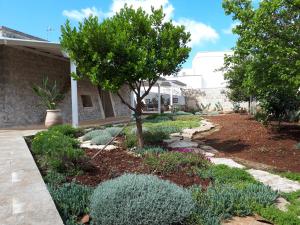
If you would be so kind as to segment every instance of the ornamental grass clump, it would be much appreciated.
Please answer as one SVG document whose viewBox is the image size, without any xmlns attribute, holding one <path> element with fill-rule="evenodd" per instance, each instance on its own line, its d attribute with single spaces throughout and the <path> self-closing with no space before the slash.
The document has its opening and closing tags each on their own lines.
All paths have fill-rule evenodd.
<svg viewBox="0 0 300 225">
<path fill-rule="evenodd" d="M 193 221 L 197 224 L 208 225 L 216 224 L 220 224 L 221 220 L 228 219 L 234 216 L 239 216 L 241 217 L 253 214 L 258 206 L 265 207 L 271 206 L 275 201 L 278 196 L 277 192 L 271 190 L 271 188 L 260 184 L 249 184 L 242 189 L 240 189 L 229 185 L 225 185 L 210 187 L 205 191 L 197 189 L 193 190 L 193 196 L 196 202 L 196 208 L 195 213 L 191 217 Z"/>
<path fill-rule="evenodd" d="M 105 132 L 106 130 L 111 136 L 115 136 L 119 134 L 122 134 L 122 128 L 120 127 L 107 127 L 109 128 L 105 128 Z"/>
<path fill-rule="evenodd" d="M 42 131 L 37 134 L 33 139 L 31 148 L 33 152 L 37 158 L 40 165 L 43 169 L 56 171 L 57 172 L 61 172 L 65 173 L 65 172 L 73 170 L 77 170 L 79 165 L 83 162 L 84 154 L 83 150 L 79 148 L 79 141 L 71 137 L 65 135 L 57 131 Z"/>
<path fill-rule="evenodd" d="M 91 144 L 98 145 L 104 145 L 108 143 L 112 138 L 112 136 L 111 135 L 103 134 L 104 135 L 97 136 L 93 138 L 92 137 Z"/>
<path fill-rule="evenodd" d="M 99 136 L 108 136 L 112 137 L 112 136 L 109 132 L 104 129 L 100 129 L 98 130 L 94 130 L 87 133 L 83 136 L 83 141 L 86 141 L 91 140 L 96 137 Z"/>
<path fill-rule="evenodd" d="M 167 151 L 168 150 L 158 146 L 146 146 L 143 148 L 138 148 L 134 151 L 138 154 L 144 155 L 147 154 L 151 153 L 155 153 L 157 154 L 162 153 Z"/>
<path fill-rule="evenodd" d="M 65 223 L 70 224 L 75 218 L 75 222 L 78 218 L 78 217 L 88 213 L 89 211 L 90 197 L 93 191 L 93 188 L 86 186 L 74 183 L 65 183 L 64 185 L 58 186 L 49 185 L 48 188 L 51 195 L 60 214 Z"/>
<path fill-rule="evenodd" d="M 159 154 L 153 154 L 155 153 L 145 155 L 144 160 L 145 164 L 149 167 L 151 171 L 160 173 L 165 174 L 183 171 L 189 174 L 196 174 L 199 170 L 200 169 L 207 169 L 210 165 L 211 163 L 205 157 L 198 154 L 193 153 L 171 152 L 166 152 Z"/>
<path fill-rule="evenodd" d="M 191 214 L 194 208 L 194 203 L 190 193 L 190 191 L 184 189 L 171 182 L 160 179 L 158 177 L 150 175 L 145 175 L 125 174 L 123 176 L 104 182 L 97 187 L 91 197 L 90 213 L 94 225 L 168 225 L 182 222 L 186 218 Z"/>
</svg>

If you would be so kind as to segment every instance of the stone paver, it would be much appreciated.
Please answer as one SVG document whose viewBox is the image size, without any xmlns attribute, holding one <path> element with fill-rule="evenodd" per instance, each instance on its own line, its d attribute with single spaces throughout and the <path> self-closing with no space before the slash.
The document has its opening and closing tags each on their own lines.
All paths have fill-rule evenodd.
<svg viewBox="0 0 300 225">
<path fill-rule="evenodd" d="M 63 225 L 63 223 L 39 171 L 23 137 L 25 135 L 32 135 L 37 131 L 7 131 L 1 130 L 0 135 L 0 216 L 0 225 Z"/>
<path fill-rule="evenodd" d="M 168 147 L 173 148 L 196 148 L 198 147 L 198 143 L 194 142 L 190 140 L 176 140 L 168 144 Z"/>
<path fill-rule="evenodd" d="M 299 190 L 300 190 L 300 183 L 295 181 L 290 180 L 286 178 L 281 177 L 278 175 L 272 174 L 268 172 L 260 170 L 250 169 L 248 170 L 247 170 L 255 179 L 265 184 L 265 185 L 269 185 L 273 190 L 277 190 L 283 192 L 290 193 L 288 192 L 293 192 Z"/>
<path fill-rule="evenodd" d="M 88 142 L 85 142 L 81 144 L 80 145 L 81 148 L 93 149 L 102 150 L 105 147 L 104 152 L 106 150 L 108 151 L 117 149 L 118 147 L 114 145 L 107 145 L 106 148 L 105 145 L 95 145 L 90 143 L 90 141 L 86 141 Z"/>
<path fill-rule="evenodd" d="M 218 165 L 221 164 L 226 165 L 232 168 L 238 168 L 242 169 L 246 167 L 240 164 L 235 162 L 234 160 L 226 158 L 216 158 L 212 157 L 211 159 L 210 157 L 211 162 Z"/>
</svg>

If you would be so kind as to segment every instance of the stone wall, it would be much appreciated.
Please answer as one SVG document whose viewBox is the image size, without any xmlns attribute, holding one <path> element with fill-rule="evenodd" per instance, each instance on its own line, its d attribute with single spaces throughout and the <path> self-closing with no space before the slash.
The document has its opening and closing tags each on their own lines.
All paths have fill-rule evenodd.
<svg viewBox="0 0 300 225">
<path fill-rule="evenodd" d="M 124 104 L 121 101 L 121 100 L 117 94 L 112 93 L 111 95 L 112 99 L 112 102 L 114 109 L 115 116 L 128 116 L 131 114 L 131 110 Z M 128 87 L 127 86 L 123 86 L 119 91 L 119 93 L 123 96 L 124 100 L 130 104 L 131 103 L 130 96 L 130 91 Z"/>
<path fill-rule="evenodd" d="M 226 95 L 226 88 L 203 88 L 199 89 L 188 89 L 184 90 L 184 94 L 186 97 L 186 104 L 188 108 L 191 108 L 198 109 L 199 105 L 202 104 L 205 106 L 210 105 L 208 111 L 215 111 L 215 104 L 220 103 L 223 108 L 224 113 L 225 112 L 229 112 L 233 110 L 233 102 L 228 99 Z M 244 102 L 246 103 L 241 103 L 240 106 L 245 108 L 248 109 L 248 103 Z"/>
<path fill-rule="evenodd" d="M 40 100 L 32 91 L 32 84 L 41 84 L 44 77 L 48 76 L 51 81 L 56 80 L 61 87 L 70 81 L 69 73 L 70 75 L 69 62 L 58 59 L 45 56 L 28 51 L 5 46 L 0 46 L 0 117 L 0 127 L 18 126 L 43 123 L 45 116 L 46 108 L 39 104 Z M 91 84 L 86 81 L 79 81 L 78 84 L 79 120 L 91 120 L 103 118 L 100 108 L 99 94 L 96 89 Z M 69 87 L 65 96 L 65 98 L 59 106 L 62 110 L 64 121 L 69 123 L 71 120 L 71 102 L 70 87 Z M 93 107 L 88 109 L 82 107 L 80 95 L 85 94 L 91 95 L 93 103 Z"/>
</svg>

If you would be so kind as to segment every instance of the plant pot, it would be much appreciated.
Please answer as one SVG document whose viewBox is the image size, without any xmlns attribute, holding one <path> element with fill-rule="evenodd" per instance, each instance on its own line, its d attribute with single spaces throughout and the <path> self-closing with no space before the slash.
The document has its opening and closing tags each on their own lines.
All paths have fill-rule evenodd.
<svg viewBox="0 0 300 225">
<path fill-rule="evenodd" d="M 60 109 L 56 109 L 54 110 L 47 110 L 47 112 L 45 122 L 45 127 L 48 128 L 52 126 L 61 124 L 63 123 L 62 114 Z"/>
</svg>

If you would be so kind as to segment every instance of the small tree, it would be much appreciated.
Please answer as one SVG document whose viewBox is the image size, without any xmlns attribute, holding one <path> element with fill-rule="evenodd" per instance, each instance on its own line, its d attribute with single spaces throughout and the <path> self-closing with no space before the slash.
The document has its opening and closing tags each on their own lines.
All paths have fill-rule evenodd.
<svg viewBox="0 0 300 225">
<path fill-rule="evenodd" d="M 247 99 L 247 96 L 253 96 L 260 102 L 263 109 L 268 113 L 270 118 L 274 118 L 280 121 L 289 111 L 293 111 L 300 103 L 299 97 L 300 77 L 300 34 L 299 29 L 300 25 L 300 21 L 299 17 L 300 13 L 299 0 L 264 0 L 260 2 L 258 7 L 253 7 L 251 0 L 223 0 L 223 7 L 227 15 L 232 15 L 234 20 L 238 21 L 238 25 L 233 29 L 233 33 L 238 36 L 233 55 L 225 57 L 225 77 L 229 84 L 230 92 L 230 98 L 240 101 Z"/>
<path fill-rule="evenodd" d="M 100 24 L 97 17 L 90 17 L 79 24 L 78 29 L 71 27 L 68 21 L 62 28 L 61 44 L 64 49 L 69 55 L 71 59 L 75 61 L 81 76 L 76 76 L 77 78 L 88 77 L 95 85 L 99 85 L 105 90 L 111 91 L 117 93 L 123 103 L 135 112 L 138 142 L 139 147 L 143 147 L 142 126 L 142 101 L 148 94 L 153 86 L 161 76 L 168 76 L 176 73 L 181 69 L 181 65 L 185 62 L 189 55 L 190 49 L 187 44 L 190 40 L 190 34 L 186 32 L 184 26 L 176 26 L 172 24 L 172 21 L 164 22 L 164 15 L 162 9 L 156 10 L 152 9 L 152 14 L 149 15 L 140 8 L 135 10 L 126 6 L 113 17 L 106 19 Z M 126 85 L 134 92 L 136 99 L 136 107 L 132 106 L 118 91 L 122 85 Z"/>
</svg>

